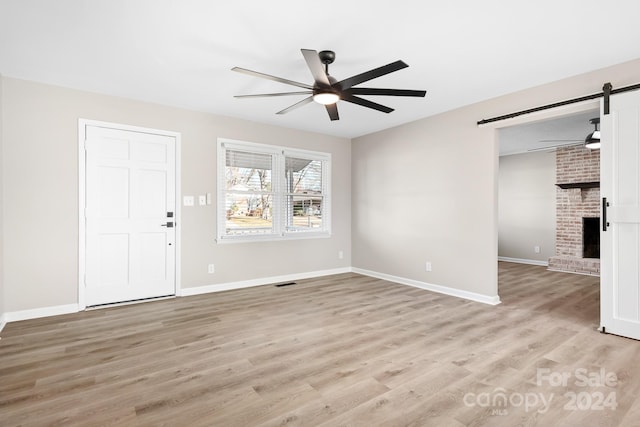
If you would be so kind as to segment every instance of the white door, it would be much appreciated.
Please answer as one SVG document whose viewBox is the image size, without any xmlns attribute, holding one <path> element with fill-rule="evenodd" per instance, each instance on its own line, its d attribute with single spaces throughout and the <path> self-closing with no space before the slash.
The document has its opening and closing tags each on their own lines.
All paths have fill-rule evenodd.
<svg viewBox="0 0 640 427">
<path fill-rule="evenodd" d="M 640 340 L 640 91 L 633 91 L 610 96 L 610 115 L 601 114 L 601 195 L 609 206 L 603 206 L 601 240 L 601 326 L 607 332 Z"/>
<path fill-rule="evenodd" d="M 85 142 L 85 243 L 85 305 L 89 306 L 171 295 L 175 294 L 175 185 L 175 137 L 96 126 L 87 126 Z"/>
</svg>

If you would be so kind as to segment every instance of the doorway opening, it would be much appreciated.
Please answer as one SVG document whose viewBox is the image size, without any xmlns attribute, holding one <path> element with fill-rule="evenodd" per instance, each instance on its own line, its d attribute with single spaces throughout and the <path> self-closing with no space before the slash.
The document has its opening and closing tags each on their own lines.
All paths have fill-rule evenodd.
<svg viewBox="0 0 640 427">
<path fill-rule="evenodd" d="M 508 303 L 510 294 L 509 283 L 504 274 L 505 269 L 513 273 L 550 277 L 555 274 L 549 266 L 550 260 L 557 256 L 562 249 L 557 246 L 567 234 L 575 232 L 579 234 L 577 246 L 571 255 L 577 259 L 583 256 L 582 239 L 583 217 L 596 217 L 600 214 L 576 216 L 575 230 L 558 225 L 564 214 L 558 207 L 569 194 L 573 198 L 567 203 L 576 203 L 594 189 L 575 189 L 563 190 L 558 186 L 557 165 L 557 152 L 561 150 L 578 152 L 583 150 L 584 139 L 593 129 L 590 119 L 599 116 L 598 102 L 594 102 L 570 113 L 566 111 L 522 121 L 518 124 L 496 129 L 499 146 L 498 175 L 498 248 L 499 273 L 498 288 L 501 300 Z M 562 282 L 571 283 L 585 279 L 596 286 L 600 279 L 595 276 L 591 279 L 567 276 Z M 599 169 L 593 172 L 598 176 L 588 181 L 599 181 Z M 597 321 L 597 311 L 593 311 L 593 321 Z"/>
<path fill-rule="evenodd" d="M 600 113 L 592 109 L 578 113 L 498 129 L 500 149 L 498 180 L 499 201 L 498 208 L 498 250 L 499 258 L 527 264 L 546 266 L 554 262 L 554 257 L 571 258 L 582 258 L 582 217 L 599 217 L 599 151 L 584 148 L 584 139 L 592 130 L 591 119 Z M 588 181 L 590 187 L 583 186 Z"/>
</svg>

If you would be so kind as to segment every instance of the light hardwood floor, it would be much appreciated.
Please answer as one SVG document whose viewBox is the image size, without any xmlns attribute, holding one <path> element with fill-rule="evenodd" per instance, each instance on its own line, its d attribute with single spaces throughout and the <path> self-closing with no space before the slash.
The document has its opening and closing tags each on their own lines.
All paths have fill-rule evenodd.
<svg viewBox="0 0 640 427">
<path fill-rule="evenodd" d="M 552 272 L 544 268 L 500 262 L 499 266 L 501 306 L 490 306 L 354 274 L 349 274 L 299 281 L 297 285 L 285 287 L 269 286 L 125 306 L 7 324 L 0 341 L 0 426 L 27 425 L 312 426 L 640 426 L 640 342 L 598 332 L 598 278 Z M 566 384 L 549 382 L 565 374 Z M 572 393 L 579 398 L 572 410 Z M 609 385 L 599 374 L 609 374 Z M 591 384 L 579 383 L 586 376 Z"/>
</svg>

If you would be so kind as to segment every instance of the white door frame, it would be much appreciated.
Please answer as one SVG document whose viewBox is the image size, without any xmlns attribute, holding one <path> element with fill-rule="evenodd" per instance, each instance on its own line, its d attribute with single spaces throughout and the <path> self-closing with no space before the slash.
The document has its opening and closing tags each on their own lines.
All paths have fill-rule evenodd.
<svg viewBox="0 0 640 427">
<path fill-rule="evenodd" d="M 495 215 L 494 219 L 496 226 L 494 239 L 496 247 L 496 256 L 498 252 L 498 220 L 499 212 L 498 189 L 499 159 L 499 138 L 498 133 L 499 129 L 514 126 L 533 123 L 540 121 L 547 120 L 580 113 L 600 108 L 600 99 L 594 99 L 561 106 L 526 114 L 512 118 L 501 120 L 496 122 L 478 125 L 479 127 L 493 129 L 496 145 L 494 171 L 495 183 L 495 189 L 493 202 Z M 499 280 L 496 279 L 496 293 L 499 298 Z M 496 257 L 496 271 L 497 269 L 499 259 Z"/>
<path fill-rule="evenodd" d="M 181 273 L 181 189 L 180 177 L 181 173 L 181 134 L 177 132 L 147 128 L 80 118 L 78 122 L 78 217 L 79 221 L 78 234 L 78 310 L 86 310 L 85 293 L 86 257 L 86 220 L 85 216 L 86 202 L 86 165 L 85 148 L 86 130 L 87 126 L 102 127 L 119 130 L 154 134 L 175 138 L 175 190 L 176 194 L 175 221 L 175 277 L 176 297 L 182 294 L 180 281 Z"/>
</svg>

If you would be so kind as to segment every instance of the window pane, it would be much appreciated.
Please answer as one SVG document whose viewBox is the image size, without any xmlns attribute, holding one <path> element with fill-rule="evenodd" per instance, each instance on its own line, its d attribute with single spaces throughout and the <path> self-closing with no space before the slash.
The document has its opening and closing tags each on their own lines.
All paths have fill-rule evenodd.
<svg viewBox="0 0 640 427">
<path fill-rule="evenodd" d="M 287 210 L 289 213 L 287 227 L 288 231 L 305 231 L 322 228 L 322 220 L 323 196 L 288 195 Z"/>
<path fill-rule="evenodd" d="M 272 187 L 272 180 L 271 176 L 272 164 L 272 159 L 271 155 L 238 151 L 226 150 L 226 166 L 225 170 L 226 180 L 226 189 L 236 191 L 247 191 L 270 192 Z"/>
<path fill-rule="evenodd" d="M 226 215 L 225 227 L 227 235 L 267 234 L 273 232 L 272 209 L 272 202 L 273 198 L 271 194 L 247 193 L 243 193 L 227 192 L 225 201 Z"/>
<path fill-rule="evenodd" d="M 288 192 L 300 194 L 322 194 L 322 161 L 316 160 L 302 159 L 286 157 L 286 168 L 288 188 Z"/>
</svg>

